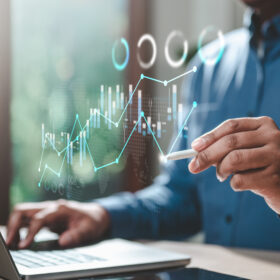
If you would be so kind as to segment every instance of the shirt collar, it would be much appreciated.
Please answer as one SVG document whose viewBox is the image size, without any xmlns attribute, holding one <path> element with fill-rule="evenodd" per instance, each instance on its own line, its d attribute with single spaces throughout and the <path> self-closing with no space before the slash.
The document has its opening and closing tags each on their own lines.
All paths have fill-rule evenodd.
<svg viewBox="0 0 280 280">
<path fill-rule="evenodd" d="M 260 40 L 261 39 L 266 42 L 270 41 L 274 41 L 275 39 L 279 40 L 280 38 L 280 14 L 276 16 L 262 24 L 258 15 L 254 13 L 252 9 L 248 9 L 245 13 L 244 20 L 244 26 L 247 27 L 250 33 L 251 38 L 250 43 L 251 43 L 256 46 L 256 45 Z"/>
</svg>

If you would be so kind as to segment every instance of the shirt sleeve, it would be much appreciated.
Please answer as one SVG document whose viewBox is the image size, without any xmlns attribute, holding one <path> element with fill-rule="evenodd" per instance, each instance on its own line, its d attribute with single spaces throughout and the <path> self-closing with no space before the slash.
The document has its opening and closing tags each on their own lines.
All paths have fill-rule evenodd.
<svg viewBox="0 0 280 280">
<path fill-rule="evenodd" d="M 186 161 L 182 161 L 170 164 L 165 167 L 165 171 L 155 179 L 154 184 L 143 190 L 134 193 L 124 192 L 105 198 L 96 201 L 108 211 L 111 219 L 111 229 L 110 233 L 111 237 L 134 238 L 159 238 L 176 239 L 188 236 L 200 230 L 201 225 L 199 199 L 198 198 L 195 184 L 192 180 L 192 175 L 188 174 Z"/>
<path fill-rule="evenodd" d="M 188 161 L 183 160 L 166 163 L 161 173 L 154 181 L 152 185 L 142 190 L 135 193 L 123 192 L 106 198 L 95 200 L 108 211 L 111 219 L 111 228 L 110 237 L 135 238 L 147 238 L 151 239 L 155 238 L 178 239 L 197 233 L 201 228 L 200 204 L 197 189 L 194 178 L 195 176 L 189 173 L 188 168 Z M 192 78 L 188 76 L 184 81 L 183 89 L 184 103 L 184 112 L 189 112 L 193 101 L 195 89 L 194 88 L 194 74 Z M 187 141 L 181 136 L 175 146 L 173 151 L 187 148 Z M 178 136 L 174 135 L 173 141 Z"/>
</svg>

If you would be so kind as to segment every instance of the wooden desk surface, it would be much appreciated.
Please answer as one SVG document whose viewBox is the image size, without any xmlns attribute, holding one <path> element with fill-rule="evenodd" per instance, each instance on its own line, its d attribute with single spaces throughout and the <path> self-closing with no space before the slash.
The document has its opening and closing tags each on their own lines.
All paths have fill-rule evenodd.
<svg viewBox="0 0 280 280">
<path fill-rule="evenodd" d="M 176 252 L 186 253 L 192 257 L 192 261 L 189 267 L 196 267 L 222 273 L 252 279 L 258 279 L 262 280 L 266 279 L 273 280 L 280 280 L 280 252 L 255 250 L 226 248 L 221 246 L 180 242 L 161 241 L 159 242 L 144 242 L 150 245 L 156 247 Z"/>
</svg>

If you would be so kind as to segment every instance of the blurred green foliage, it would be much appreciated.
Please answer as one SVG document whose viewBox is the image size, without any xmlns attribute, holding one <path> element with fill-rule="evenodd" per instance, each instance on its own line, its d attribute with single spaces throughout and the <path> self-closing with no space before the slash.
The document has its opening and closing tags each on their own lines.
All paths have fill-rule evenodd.
<svg viewBox="0 0 280 280">
<path fill-rule="evenodd" d="M 98 0 L 41 0 L 12 0 L 12 6 L 12 93 L 11 122 L 13 149 L 13 169 L 14 174 L 11 192 L 12 204 L 24 201 L 36 201 L 48 198 L 54 199 L 60 196 L 58 191 L 60 184 L 66 190 L 69 184 L 76 185 L 77 190 L 70 190 L 67 198 L 84 200 L 96 196 L 99 191 L 96 188 L 104 178 L 120 172 L 123 164 L 110 168 L 84 181 L 85 174 L 71 171 L 64 166 L 61 179 L 48 172 L 42 188 L 37 187 L 41 174 L 38 170 L 42 150 L 41 141 L 41 126 L 44 122 L 47 131 L 54 132 L 58 138 L 61 131 L 70 132 L 77 112 L 83 125 L 89 117 L 90 108 L 98 106 L 98 100 L 101 84 L 112 86 L 123 83 L 123 74 L 114 69 L 111 59 L 111 48 L 114 41 L 122 36 L 126 36 L 128 25 L 128 4 L 126 0 L 112 0 L 108 1 Z M 115 128 L 113 132 L 106 129 L 99 129 L 89 144 L 99 166 L 119 152 L 119 139 L 121 132 Z M 53 151 L 47 151 L 43 159 L 43 167 L 46 161 L 55 168 L 59 167 L 62 159 L 58 157 Z M 92 187 L 92 192 L 84 193 L 78 189 Z M 83 170 L 89 174 L 93 170 Z"/>
</svg>

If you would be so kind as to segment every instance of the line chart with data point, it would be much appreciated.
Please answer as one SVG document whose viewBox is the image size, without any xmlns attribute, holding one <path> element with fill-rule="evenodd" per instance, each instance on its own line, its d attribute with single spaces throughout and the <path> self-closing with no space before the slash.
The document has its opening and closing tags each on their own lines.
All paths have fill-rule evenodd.
<svg viewBox="0 0 280 280">
<path fill-rule="evenodd" d="M 170 84 L 179 79 L 197 71 L 196 65 L 192 69 L 177 76 L 169 80 L 161 80 L 141 74 L 139 79 L 133 90 L 131 84 L 129 88 L 129 96 L 125 103 L 124 93 L 120 91 L 120 87 L 116 86 L 116 98 L 112 101 L 112 90 L 109 86 L 107 99 L 108 103 L 108 110 L 104 111 L 104 86 L 101 86 L 100 99 L 100 104 L 99 108 L 90 108 L 90 115 L 83 127 L 80 120 L 79 114 L 76 114 L 72 129 L 70 133 L 65 133 L 66 145 L 60 151 L 56 146 L 56 141 L 54 133 L 45 132 L 45 125 L 42 123 L 42 150 L 38 170 L 41 175 L 37 186 L 40 187 L 47 173 L 49 172 L 60 178 L 62 173 L 63 167 L 66 161 L 71 166 L 73 159 L 73 149 L 74 145 L 78 144 L 80 166 L 82 167 L 87 154 L 88 154 L 94 173 L 100 170 L 113 165 L 118 165 L 122 156 L 134 133 L 137 132 L 144 136 L 149 134 L 153 139 L 160 153 L 162 161 L 166 161 L 166 156 L 171 153 L 183 132 L 193 111 L 197 106 L 197 102 L 193 101 L 191 108 L 184 119 L 183 116 L 183 108 L 182 104 L 177 104 L 177 88 L 173 86 L 172 98 L 173 103 L 168 105 L 167 112 L 169 121 L 176 121 L 177 129 L 177 134 L 170 146 L 170 148 L 165 154 L 157 138 L 161 138 L 162 134 L 162 123 L 158 121 L 152 125 L 151 116 L 146 115 L 142 109 L 142 92 L 138 89 L 138 115 L 137 119 L 133 121 L 133 126 L 122 148 L 117 157 L 107 163 L 98 166 L 95 161 L 93 156 L 94 152 L 89 148 L 88 141 L 91 135 L 90 128 L 100 128 L 100 118 L 103 118 L 109 129 L 113 126 L 118 128 L 125 115 L 128 114 L 128 107 L 132 104 L 133 98 L 142 80 L 146 79 L 156 83 L 161 84 L 166 87 Z M 48 164 L 43 164 L 45 151 L 49 147 L 54 151 L 61 160 L 60 167 L 56 170 Z M 112 117 L 116 115 L 116 108 L 122 110 L 116 121 Z M 74 136 L 75 129 L 79 130 L 78 135 Z"/>
</svg>

